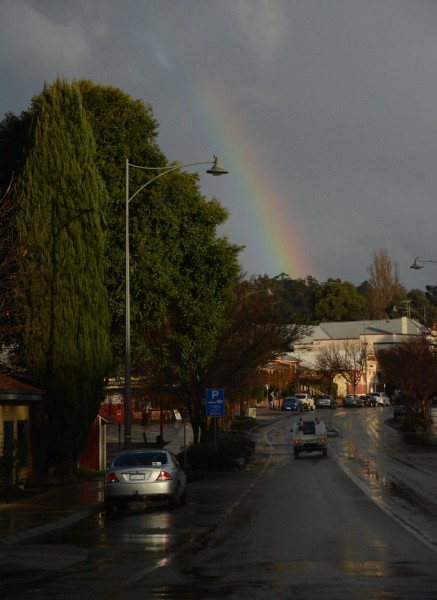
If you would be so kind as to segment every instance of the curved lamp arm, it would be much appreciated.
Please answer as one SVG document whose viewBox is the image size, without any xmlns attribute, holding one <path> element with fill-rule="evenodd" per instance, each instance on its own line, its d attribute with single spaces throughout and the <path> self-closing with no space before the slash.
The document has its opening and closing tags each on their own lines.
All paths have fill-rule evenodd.
<svg viewBox="0 0 437 600">
<path fill-rule="evenodd" d="M 126 202 L 128 203 L 146 187 L 161 177 L 171 172 L 185 168 L 205 164 L 211 164 L 211 161 L 205 161 L 190 163 L 178 163 L 174 165 L 163 167 L 149 167 L 141 166 L 129 163 L 128 159 L 126 159 Z M 133 195 L 129 197 L 129 169 L 130 167 L 143 170 L 160 171 L 160 173 L 142 185 Z M 217 155 L 214 155 L 214 159 L 212 167 L 206 171 L 210 175 L 217 176 L 230 173 L 222 165 L 220 159 Z"/>
<path fill-rule="evenodd" d="M 416 270 L 418 270 L 424 267 L 425 266 L 421 263 L 437 263 L 437 260 L 422 260 L 418 257 L 415 257 L 413 264 L 409 267 Z"/>
</svg>

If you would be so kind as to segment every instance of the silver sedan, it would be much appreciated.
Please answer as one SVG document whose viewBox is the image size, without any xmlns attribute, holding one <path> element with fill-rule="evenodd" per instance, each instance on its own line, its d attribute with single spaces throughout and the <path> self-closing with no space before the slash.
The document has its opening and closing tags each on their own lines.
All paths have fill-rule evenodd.
<svg viewBox="0 0 437 600">
<path fill-rule="evenodd" d="M 105 478 L 104 495 L 105 505 L 108 510 L 125 510 L 129 502 L 134 501 L 161 500 L 167 501 L 171 508 L 175 508 L 186 501 L 187 485 L 187 478 L 176 457 L 166 449 L 140 449 L 138 450 L 129 450 L 122 452 L 116 456 L 108 470 Z"/>
</svg>

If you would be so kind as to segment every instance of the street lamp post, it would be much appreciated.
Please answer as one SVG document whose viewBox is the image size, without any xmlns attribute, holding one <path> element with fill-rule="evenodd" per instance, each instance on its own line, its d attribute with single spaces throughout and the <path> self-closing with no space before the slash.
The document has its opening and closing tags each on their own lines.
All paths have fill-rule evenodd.
<svg viewBox="0 0 437 600">
<path fill-rule="evenodd" d="M 161 177 L 169 173 L 188 167 L 212 163 L 212 161 L 205 161 L 185 164 L 179 163 L 170 166 L 162 167 L 146 167 L 132 164 L 126 159 L 125 175 L 126 179 L 125 214 L 125 387 L 124 410 L 124 448 L 128 450 L 131 446 L 131 350 L 130 323 L 131 323 L 130 314 L 130 262 L 129 239 L 129 207 L 130 203 L 142 190 Z M 129 183 L 129 174 L 130 168 L 138 169 L 148 171 L 161 171 L 157 175 L 144 184 L 130 196 Z M 214 160 L 211 168 L 206 171 L 210 175 L 217 176 L 229 173 L 222 165 L 218 156 L 214 156 Z"/>
<path fill-rule="evenodd" d="M 437 261 L 435 260 L 422 260 L 418 257 L 415 257 L 413 264 L 409 267 L 416 270 L 418 270 L 424 268 L 424 265 L 421 263 L 437 263 Z"/>
</svg>

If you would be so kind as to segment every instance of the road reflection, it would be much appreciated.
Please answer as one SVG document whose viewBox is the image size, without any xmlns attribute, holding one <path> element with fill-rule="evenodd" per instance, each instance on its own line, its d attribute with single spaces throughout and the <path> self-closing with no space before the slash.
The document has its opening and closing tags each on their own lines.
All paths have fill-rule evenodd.
<svg viewBox="0 0 437 600">
<path fill-rule="evenodd" d="M 335 424 L 340 430 L 340 435 L 331 442 L 331 454 L 343 469 L 368 496 L 405 527 L 427 543 L 433 550 L 437 552 L 437 529 L 436 525 L 437 507 L 437 488 L 435 474 L 437 463 L 437 454 L 414 448 L 409 448 L 402 439 L 398 432 L 390 427 L 390 409 L 352 411 L 338 410 L 335 419 Z"/>
<path fill-rule="evenodd" d="M 362 461 L 362 469 L 364 478 L 368 480 L 371 484 L 373 490 L 379 490 L 382 488 L 394 488 L 395 486 L 394 482 L 390 480 L 387 476 L 381 473 L 368 461 Z"/>
</svg>

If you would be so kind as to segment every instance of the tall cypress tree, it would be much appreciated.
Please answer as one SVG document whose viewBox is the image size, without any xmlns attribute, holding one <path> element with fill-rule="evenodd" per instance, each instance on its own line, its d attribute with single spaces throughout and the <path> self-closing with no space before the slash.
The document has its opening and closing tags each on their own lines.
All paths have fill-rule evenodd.
<svg viewBox="0 0 437 600">
<path fill-rule="evenodd" d="M 33 115 L 24 169 L 19 179 L 20 201 L 17 224 L 22 252 L 22 273 L 19 298 L 22 317 L 22 340 L 26 367 L 47 392 L 44 410 L 46 432 L 44 436 L 45 466 L 55 472 L 71 472 L 88 435 L 90 426 L 98 411 L 111 359 L 109 335 L 110 321 L 104 271 L 104 226 L 102 214 L 107 200 L 106 190 L 97 169 L 94 138 L 85 114 L 77 87 L 59 79 L 49 86 L 45 86 L 41 95 L 34 100 L 32 110 Z"/>
</svg>

